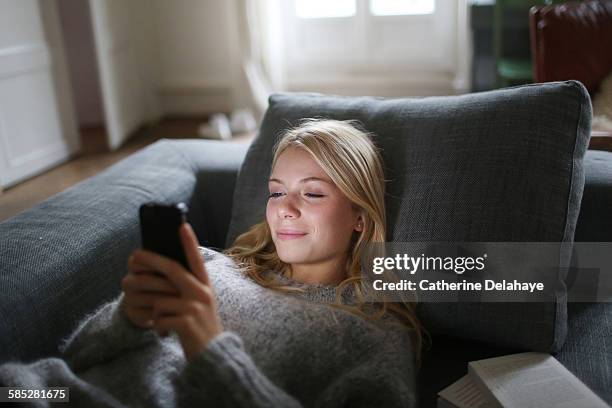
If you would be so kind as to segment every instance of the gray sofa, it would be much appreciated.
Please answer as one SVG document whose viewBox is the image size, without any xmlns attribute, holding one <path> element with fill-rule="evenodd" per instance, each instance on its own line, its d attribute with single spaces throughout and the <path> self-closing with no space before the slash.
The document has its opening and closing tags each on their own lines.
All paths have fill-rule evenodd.
<svg viewBox="0 0 612 408">
<path fill-rule="evenodd" d="M 409 149 L 424 149 L 410 160 L 416 166 L 432 165 L 433 178 L 445 163 L 472 163 L 481 161 L 481 177 L 468 177 L 475 186 L 499 166 L 504 175 L 519 158 L 529 170 L 511 177 L 523 177 L 547 193 L 542 201 L 553 211 L 552 196 L 558 193 L 565 201 L 560 206 L 564 223 L 559 236 L 532 235 L 503 237 L 459 235 L 463 230 L 446 230 L 443 236 L 401 236 L 400 229 L 412 230 L 392 223 L 389 234 L 402 240 L 431 239 L 533 241 L 612 241 L 612 152 L 585 151 L 590 123 L 590 104 L 580 84 L 568 82 L 544 86 L 528 86 L 465 96 L 385 101 L 378 98 L 347 98 L 312 95 L 275 95 L 258 136 L 251 146 L 216 141 L 196 140 L 162 140 L 145 148 L 95 176 L 0 224 L 0 363 L 11 360 L 30 361 L 45 356 L 58 356 L 58 344 L 84 315 L 119 294 L 121 278 L 125 275 L 127 255 L 140 245 L 137 209 L 143 201 L 185 201 L 190 209 L 189 218 L 203 246 L 224 249 L 236 234 L 262 213 L 261 187 L 250 180 L 254 176 L 264 179 L 270 146 L 281 128 L 301 117 L 321 116 L 360 119 L 368 129 L 382 135 L 378 141 L 390 173 L 408 171 L 415 175 L 418 171 L 397 166 L 407 157 L 400 153 L 402 140 L 410 140 Z M 559 360 L 606 401 L 612 404 L 612 304 L 569 303 L 565 320 L 567 336 L 556 327 L 549 347 L 534 343 L 498 341 L 486 331 L 471 338 L 458 327 L 446 332 L 427 314 L 425 324 L 432 322 L 433 344 L 424 356 L 419 383 L 421 406 L 435 406 L 436 392 L 466 374 L 468 361 L 530 349 L 551 349 Z M 534 174 L 551 169 L 558 162 L 559 172 L 569 170 L 560 183 L 545 183 Z M 400 216 L 406 204 L 391 201 L 400 193 L 391 180 L 389 209 L 391 221 Z M 432 221 L 419 216 L 417 207 L 411 209 L 416 224 L 431 225 Z M 520 205 L 515 197 L 500 214 L 511 214 Z M 498 201 L 478 202 L 480 217 Z M 408 195 L 416 194 L 420 180 L 408 179 Z M 544 167 L 534 151 L 541 151 L 552 159 Z M 462 147 L 466 141 L 478 139 L 478 144 L 468 152 Z M 526 220 L 531 225 L 557 217 L 549 212 L 540 220 Z M 455 204 L 436 195 L 434 202 L 450 202 L 452 214 L 457 213 Z M 433 150 L 438 155 L 420 163 L 418 158 Z M 524 210 L 537 205 L 529 198 Z M 504 194 L 524 194 L 524 190 L 513 192 L 506 189 Z M 460 178 L 451 185 L 464 186 Z M 506 106 L 509 115 L 498 115 Z M 539 226 L 536 232 L 553 231 Z M 508 226 L 517 224 L 509 215 Z M 436 217 L 448 217 L 446 211 Z M 499 313 L 514 313 L 505 309 Z M 516 215 L 525 218 L 525 212 Z"/>
</svg>

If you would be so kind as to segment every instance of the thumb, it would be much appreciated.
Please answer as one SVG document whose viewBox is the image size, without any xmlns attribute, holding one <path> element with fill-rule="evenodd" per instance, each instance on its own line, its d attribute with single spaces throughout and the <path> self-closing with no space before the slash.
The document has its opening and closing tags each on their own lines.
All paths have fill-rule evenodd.
<svg viewBox="0 0 612 408">
<path fill-rule="evenodd" d="M 209 278 L 205 268 L 203 257 L 202 257 L 198 248 L 199 245 L 197 237 L 190 224 L 188 223 L 183 223 L 180 228 L 180 236 L 187 260 L 191 271 L 200 282 L 206 285 L 210 285 Z"/>
</svg>

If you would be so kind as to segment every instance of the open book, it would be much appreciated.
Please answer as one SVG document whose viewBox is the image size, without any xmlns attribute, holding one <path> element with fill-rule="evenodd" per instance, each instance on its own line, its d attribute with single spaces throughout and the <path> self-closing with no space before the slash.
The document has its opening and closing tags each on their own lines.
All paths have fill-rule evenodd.
<svg viewBox="0 0 612 408">
<path fill-rule="evenodd" d="M 610 407 L 551 355 L 543 353 L 528 352 L 517 354 L 470 362 L 468 366 L 468 374 L 453 384 L 438 393 L 438 408 L 462 408 L 475 407 L 479 408 L 498 407 L 516 408 L 539 407 L 581 408 L 586 407 Z"/>
</svg>

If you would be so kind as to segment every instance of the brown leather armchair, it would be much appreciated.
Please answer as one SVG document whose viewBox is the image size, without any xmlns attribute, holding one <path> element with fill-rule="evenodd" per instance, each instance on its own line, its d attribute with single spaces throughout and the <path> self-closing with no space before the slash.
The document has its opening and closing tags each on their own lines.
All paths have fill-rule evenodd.
<svg viewBox="0 0 612 408">
<path fill-rule="evenodd" d="M 538 82 L 544 82 L 574 79 L 581 81 L 587 88 L 592 97 L 598 91 L 602 81 L 612 72 L 612 0 L 587 0 L 583 1 L 571 1 L 566 3 L 548 6 L 535 6 L 530 11 L 530 30 L 534 80 Z M 612 135 L 604 132 L 592 132 L 591 147 L 612 150 Z"/>
</svg>

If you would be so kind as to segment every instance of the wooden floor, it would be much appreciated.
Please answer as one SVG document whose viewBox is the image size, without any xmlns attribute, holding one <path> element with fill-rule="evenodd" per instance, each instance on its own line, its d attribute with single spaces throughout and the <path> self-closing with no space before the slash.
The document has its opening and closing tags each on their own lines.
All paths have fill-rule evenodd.
<svg viewBox="0 0 612 408">
<path fill-rule="evenodd" d="M 165 119 L 157 124 L 144 127 L 137 131 L 121 148 L 111 153 L 106 146 L 106 135 L 103 127 L 81 130 L 82 152 L 69 161 L 28 180 L 6 189 L 0 193 L 0 222 L 5 220 L 63 190 L 101 171 L 138 150 L 162 138 L 180 139 L 185 138 L 197 138 L 197 128 L 203 123 L 203 119 Z M 231 139 L 228 143 L 249 143 L 254 135 L 244 134 Z"/>
</svg>

